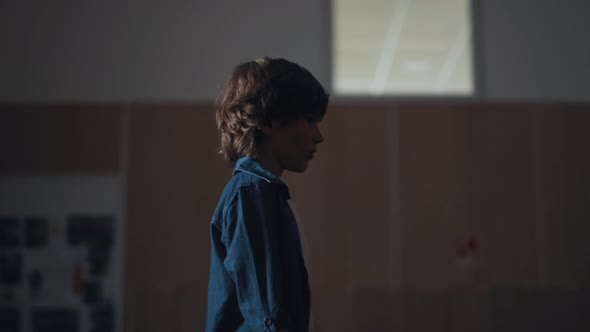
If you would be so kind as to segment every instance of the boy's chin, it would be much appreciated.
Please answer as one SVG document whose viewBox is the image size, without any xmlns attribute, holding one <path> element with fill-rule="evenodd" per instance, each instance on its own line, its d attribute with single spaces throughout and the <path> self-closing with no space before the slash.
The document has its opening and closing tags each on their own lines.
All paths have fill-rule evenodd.
<svg viewBox="0 0 590 332">
<path fill-rule="evenodd" d="M 308 161 L 305 161 L 300 164 L 296 165 L 292 165 L 288 168 L 287 169 L 288 171 L 298 173 L 302 173 L 306 171 L 308 167 Z"/>
</svg>

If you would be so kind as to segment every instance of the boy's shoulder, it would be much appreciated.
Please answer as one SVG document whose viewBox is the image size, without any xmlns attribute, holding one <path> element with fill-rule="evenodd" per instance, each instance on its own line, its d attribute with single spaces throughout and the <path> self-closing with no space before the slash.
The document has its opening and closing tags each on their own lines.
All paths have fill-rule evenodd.
<svg viewBox="0 0 590 332">
<path fill-rule="evenodd" d="M 251 173 L 245 172 L 235 172 L 229 180 L 225 186 L 224 193 L 230 195 L 236 195 L 240 193 L 252 191 L 271 191 L 276 190 L 277 184 L 271 182 L 264 178 Z"/>
<path fill-rule="evenodd" d="M 213 220 L 223 220 L 225 215 L 232 214 L 228 212 L 232 207 L 236 207 L 235 203 L 239 200 L 240 196 L 243 198 L 246 196 L 252 199 L 263 201 L 270 200 L 274 197 L 281 194 L 282 190 L 278 184 L 270 182 L 267 180 L 250 173 L 244 172 L 235 172 L 225 186 L 218 203 L 217 207 L 213 216 Z"/>
</svg>

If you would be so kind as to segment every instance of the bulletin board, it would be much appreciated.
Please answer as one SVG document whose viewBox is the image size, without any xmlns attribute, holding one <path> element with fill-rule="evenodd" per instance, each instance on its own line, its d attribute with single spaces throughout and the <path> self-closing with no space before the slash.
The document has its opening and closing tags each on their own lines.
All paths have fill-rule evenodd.
<svg viewBox="0 0 590 332">
<path fill-rule="evenodd" d="M 122 297 L 123 269 L 122 271 L 124 218 L 123 203 L 123 181 L 119 175 L 74 176 L 21 176 L 0 178 L 0 324 L 3 332 L 118 332 L 122 331 L 123 302 Z"/>
</svg>

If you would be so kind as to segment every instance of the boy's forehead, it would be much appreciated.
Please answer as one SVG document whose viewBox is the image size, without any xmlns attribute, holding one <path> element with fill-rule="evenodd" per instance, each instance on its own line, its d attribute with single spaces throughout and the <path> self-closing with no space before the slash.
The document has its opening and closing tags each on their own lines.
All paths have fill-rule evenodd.
<svg viewBox="0 0 590 332">
<path fill-rule="evenodd" d="M 315 112 L 309 112 L 302 115 L 305 117 L 311 117 L 313 120 L 318 121 L 322 119 L 323 115 L 321 112 L 317 111 Z"/>
</svg>

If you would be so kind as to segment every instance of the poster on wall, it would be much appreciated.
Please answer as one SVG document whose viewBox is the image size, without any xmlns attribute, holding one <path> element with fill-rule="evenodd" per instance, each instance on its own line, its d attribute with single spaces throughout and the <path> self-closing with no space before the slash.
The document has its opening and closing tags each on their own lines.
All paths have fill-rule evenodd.
<svg viewBox="0 0 590 332">
<path fill-rule="evenodd" d="M 0 324 L 2 332 L 42 332 L 49 331 L 72 332 L 122 332 L 122 303 L 123 211 L 123 182 L 121 176 L 111 175 L 91 176 L 36 176 L 0 177 Z"/>
</svg>

